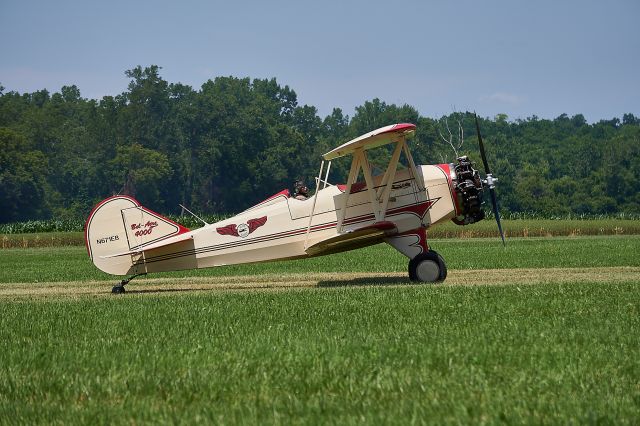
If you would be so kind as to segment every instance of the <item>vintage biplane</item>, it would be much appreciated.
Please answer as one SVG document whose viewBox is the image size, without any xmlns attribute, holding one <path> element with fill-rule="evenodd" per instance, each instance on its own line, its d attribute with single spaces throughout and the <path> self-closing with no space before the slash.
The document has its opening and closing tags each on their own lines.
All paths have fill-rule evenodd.
<svg viewBox="0 0 640 426">
<path fill-rule="evenodd" d="M 388 243 L 409 258 L 408 274 L 411 281 L 438 282 L 446 279 L 447 271 L 443 258 L 428 246 L 427 230 L 430 226 L 450 220 L 462 225 L 474 223 L 484 218 L 482 203 L 483 189 L 489 188 L 494 211 L 504 243 L 494 191 L 495 180 L 490 172 L 476 119 L 480 150 L 486 173 L 484 181 L 466 156 L 459 157 L 456 164 L 415 165 L 406 140 L 415 132 L 415 125 L 405 123 L 386 126 L 356 138 L 324 154 L 313 195 L 301 200 L 284 190 L 237 215 L 192 231 L 146 208 L 129 196 L 119 195 L 108 198 L 96 205 L 85 223 L 85 238 L 89 256 L 98 269 L 111 274 L 131 276 L 112 288 L 114 293 L 124 293 L 124 287 L 133 277 L 149 273 L 288 259 L 297 259 L 342 252 L 384 242 Z M 351 167 L 345 184 L 329 184 L 328 179 L 332 159 L 351 155 Z M 384 171 L 374 176 L 367 151 L 387 145 L 388 162 Z"/>
</svg>

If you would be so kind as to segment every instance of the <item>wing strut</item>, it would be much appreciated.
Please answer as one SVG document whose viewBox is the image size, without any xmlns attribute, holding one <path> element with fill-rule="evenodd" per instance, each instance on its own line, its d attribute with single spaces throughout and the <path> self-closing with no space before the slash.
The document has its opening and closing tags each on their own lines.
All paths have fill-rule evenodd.
<svg viewBox="0 0 640 426">
<path fill-rule="evenodd" d="M 323 186 L 323 190 L 328 184 L 329 174 L 331 167 L 331 161 L 329 161 L 327 168 L 327 169 Z"/>
<path fill-rule="evenodd" d="M 410 167 L 411 172 L 415 181 L 419 191 L 425 191 L 427 187 L 421 187 L 418 177 L 418 171 L 412 156 L 406 142 L 403 145 L 404 152 Z"/>
<path fill-rule="evenodd" d="M 371 172 L 371 167 L 368 161 L 365 149 L 362 147 L 356 148 L 353 152 L 353 159 L 347 182 L 343 204 L 339 210 L 339 214 L 337 227 L 338 233 L 342 232 L 342 227 L 345 217 L 352 185 L 356 181 L 361 169 L 363 173 L 376 222 L 381 222 L 385 220 L 386 212 L 401 153 L 404 152 L 411 169 L 415 181 L 418 174 L 417 169 L 409 151 L 406 141 L 406 138 L 403 134 L 396 143 L 393 153 L 384 175 L 377 189 L 374 185 L 373 178 Z"/>
<path fill-rule="evenodd" d="M 357 178 L 359 172 L 360 164 L 360 157 L 355 155 L 354 154 L 349 174 L 347 180 L 347 185 L 345 191 L 344 201 L 338 211 L 337 228 L 337 232 L 340 233 L 342 232 L 342 228 L 346 213 L 348 202 L 349 196 L 351 192 L 352 186 Z"/>
<path fill-rule="evenodd" d="M 384 221 L 400 157 L 403 151 L 408 163 L 411 175 L 419 192 L 425 191 L 424 184 L 418 179 L 419 173 L 406 142 L 408 136 L 414 133 L 415 125 L 407 123 L 401 123 L 384 127 L 356 138 L 323 155 L 325 160 L 331 160 L 346 155 L 352 154 L 352 161 L 341 206 L 336 206 L 337 212 L 337 233 L 342 233 L 344 222 L 353 184 L 357 181 L 361 169 L 362 169 L 367 191 L 376 223 Z M 366 150 L 391 143 L 396 143 L 391 159 L 383 176 L 377 187 L 375 187 L 371 168 L 366 155 Z M 420 201 L 416 197 L 416 203 Z"/>
<path fill-rule="evenodd" d="M 318 177 L 316 181 L 316 190 L 314 196 L 311 212 L 310 212 L 308 225 L 305 238 L 305 250 L 306 250 L 311 226 L 312 222 L 318 195 L 320 188 L 320 184 L 322 176 L 325 161 L 323 160 L 321 163 L 320 169 Z M 329 162 L 329 168 L 331 163 Z M 325 185 L 326 187 L 326 180 Z"/>
<path fill-rule="evenodd" d="M 395 177 L 400 156 L 400 155 L 406 143 L 403 137 L 397 143 L 386 171 L 381 182 L 381 186 L 379 187 L 376 195 L 379 200 L 381 200 L 382 204 L 383 220 L 386 213 L 386 209 L 388 204 L 390 194 Z"/>
<path fill-rule="evenodd" d="M 372 205 L 372 209 L 377 223 L 382 221 L 384 216 L 377 198 L 374 184 L 373 179 L 371 172 L 371 167 L 369 163 L 365 152 L 363 148 L 360 148 L 355 151 L 355 155 L 361 156 L 361 166 L 365 180 L 369 197 Z"/>
</svg>

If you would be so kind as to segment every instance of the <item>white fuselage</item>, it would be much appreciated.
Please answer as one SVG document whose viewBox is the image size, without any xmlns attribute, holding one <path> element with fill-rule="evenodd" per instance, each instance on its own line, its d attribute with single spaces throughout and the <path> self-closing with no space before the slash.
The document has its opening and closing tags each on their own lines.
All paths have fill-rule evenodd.
<svg viewBox="0 0 640 426">
<path fill-rule="evenodd" d="M 316 243 L 332 237 L 371 225 L 377 222 L 372 211 L 370 192 L 356 185 L 352 187 L 342 225 L 338 226 L 341 219 L 341 208 L 344 204 L 344 187 L 330 185 L 319 190 L 316 199 L 299 200 L 280 193 L 235 216 L 190 232 L 191 238 L 185 239 L 183 234 L 180 242 L 131 255 L 131 268 L 125 274 L 178 270 L 306 257 L 312 256 L 305 250 Z M 383 221 L 393 222 L 399 234 L 447 220 L 455 216 L 455 202 L 447 170 L 439 166 L 418 166 L 418 183 L 406 168 L 396 173 Z M 373 180 L 377 187 L 382 178 L 377 175 Z"/>
</svg>

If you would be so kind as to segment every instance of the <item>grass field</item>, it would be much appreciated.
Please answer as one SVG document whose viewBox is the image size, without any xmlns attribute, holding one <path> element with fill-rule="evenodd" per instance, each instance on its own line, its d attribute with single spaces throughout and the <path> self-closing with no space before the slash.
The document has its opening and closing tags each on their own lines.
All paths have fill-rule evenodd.
<svg viewBox="0 0 640 426">
<path fill-rule="evenodd" d="M 540 219 L 506 219 L 502 221 L 504 231 L 507 237 L 525 237 L 580 236 L 629 235 L 640 235 L 640 220 L 634 219 L 609 218 L 605 219 L 570 219 L 562 220 Z M 11 233 L 0 233 L 0 248 L 27 248 L 73 246 L 84 246 L 84 234 L 80 232 L 33 232 L 27 233 L 13 232 Z M 431 238 L 459 238 L 463 239 L 474 238 L 498 237 L 499 235 L 494 221 L 490 219 L 468 226 L 459 226 L 449 222 L 435 226 L 428 231 Z M 29 230 L 28 226 L 14 226 L 14 228 Z M 5 226 L 6 230 L 13 229 L 9 226 Z"/>
<path fill-rule="evenodd" d="M 0 423 L 186 423 L 320 423 L 343 424 L 480 423 L 639 424 L 640 413 L 640 236 L 511 239 L 506 249 L 493 239 L 433 240 L 432 245 L 447 261 L 450 275 L 442 285 L 408 285 L 405 258 L 384 245 L 311 260 L 160 274 L 133 281 L 124 297 L 109 294 L 115 279 L 95 270 L 82 247 L 0 250 Z"/>
<path fill-rule="evenodd" d="M 504 249 L 499 239 L 435 239 L 430 241 L 431 246 L 444 257 L 449 269 L 495 269 L 557 267 L 640 266 L 640 236 L 612 236 L 608 237 L 584 237 L 511 239 Z M 208 277 L 223 276 L 331 272 L 406 272 L 408 259 L 386 245 L 379 245 L 340 255 L 328 256 L 296 261 L 278 262 L 158 274 L 149 277 Z M 91 280 L 107 280 L 115 283 L 117 279 L 96 269 L 89 260 L 85 247 L 55 247 L 57 248 L 7 249 L 0 251 L 0 283 L 23 282 L 49 282 Z M 144 282 L 145 278 L 139 278 L 131 283 Z"/>
</svg>

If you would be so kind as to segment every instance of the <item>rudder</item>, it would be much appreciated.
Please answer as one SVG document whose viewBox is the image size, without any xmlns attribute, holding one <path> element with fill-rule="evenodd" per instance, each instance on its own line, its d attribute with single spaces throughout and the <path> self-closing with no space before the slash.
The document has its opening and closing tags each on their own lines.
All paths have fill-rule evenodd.
<svg viewBox="0 0 640 426">
<path fill-rule="evenodd" d="M 189 232 L 187 228 L 141 206 L 139 202 L 130 196 L 115 196 L 103 200 L 95 206 L 88 218 L 85 227 L 85 241 L 89 256 L 97 268 L 105 272 L 115 275 L 126 275 L 146 272 L 141 253 L 145 246 L 182 233 Z"/>
</svg>

